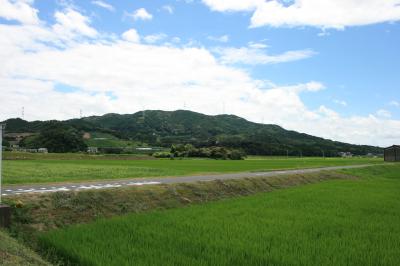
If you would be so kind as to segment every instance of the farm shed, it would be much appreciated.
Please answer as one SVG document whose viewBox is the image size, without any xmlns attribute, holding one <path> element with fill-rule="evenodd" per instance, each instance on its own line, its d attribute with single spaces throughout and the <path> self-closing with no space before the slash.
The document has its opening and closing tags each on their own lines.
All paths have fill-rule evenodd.
<svg viewBox="0 0 400 266">
<path fill-rule="evenodd" d="M 384 160 L 387 161 L 392 162 L 396 162 L 394 161 L 400 162 L 400 146 L 396 145 L 394 145 L 390 147 L 384 149 Z"/>
</svg>

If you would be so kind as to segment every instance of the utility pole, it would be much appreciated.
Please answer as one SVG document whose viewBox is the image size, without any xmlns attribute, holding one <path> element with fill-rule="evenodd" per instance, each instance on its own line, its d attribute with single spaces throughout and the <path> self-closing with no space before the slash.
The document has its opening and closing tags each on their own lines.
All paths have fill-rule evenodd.
<svg viewBox="0 0 400 266">
<path fill-rule="evenodd" d="M 20 117 L 24 120 L 25 113 L 25 109 L 23 105 L 22 110 L 21 116 L 23 117 Z"/>
<path fill-rule="evenodd" d="M 5 124 L 0 124 L 0 150 L 1 148 L 0 153 L 0 203 L 1 205 L 2 189 L 2 152 L 3 150 L 2 145 L 3 135 L 3 131 L 5 128 Z"/>
<path fill-rule="evenodd" d="M 286 152 L 287 154 L 287 158 L 289 158 L 289 150 L 287 148 Z"/>
<path fill-rule="evenodd" d="M 2 195 L 2 186 L 1 188 L 2 180 L 2 146 L 3 132 L 5 128 L 5 124 L 0 124 L 0 228 L 5 227 L 9 227 L 11 222 L 11 207 L 2 203 L 1 199 Z"/>
</svg>

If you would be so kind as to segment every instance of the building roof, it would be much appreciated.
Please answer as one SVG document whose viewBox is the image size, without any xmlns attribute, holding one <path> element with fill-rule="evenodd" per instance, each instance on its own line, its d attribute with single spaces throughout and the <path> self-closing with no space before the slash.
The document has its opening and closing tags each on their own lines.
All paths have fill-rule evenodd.
<svg viewBox="0 0 400 266">
<path fill-rule="evenodd" d="M 400 145 L 393 145 L 391 146 L 386 148 L 383 150 L 395 148 L 397 149 L 400 149 Z"/>
</svg>

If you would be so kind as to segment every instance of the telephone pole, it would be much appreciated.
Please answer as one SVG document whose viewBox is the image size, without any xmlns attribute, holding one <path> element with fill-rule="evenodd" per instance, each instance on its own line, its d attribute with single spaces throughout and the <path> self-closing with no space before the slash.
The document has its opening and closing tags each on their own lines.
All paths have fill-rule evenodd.
<svg viewBox="0 0 400 266">
<path fill-rule="evenodd" d="M 5 124 L 0 124 L 0 228 L 5 227 L 9 227 L 11 222 L 11 207 L 2 203 L 1 199 L 2 195 L 2 190 L 1 186 L 2 182 L 1 178 L 2 178 L 2 152 L 2 146 L 3 132 L 5 128 Z"/>
<path fill-rule="evenodd" d="M 2 156 L 3 148 L 2 144 L 3 136 L 3 131 L 5 128 L 5 124 L 0 124 L 0 150 L 1 148 L 0 153 L 0 203 L 1 205 L 2 189 L 1 191 L 2 187 Z"/>
</svg>

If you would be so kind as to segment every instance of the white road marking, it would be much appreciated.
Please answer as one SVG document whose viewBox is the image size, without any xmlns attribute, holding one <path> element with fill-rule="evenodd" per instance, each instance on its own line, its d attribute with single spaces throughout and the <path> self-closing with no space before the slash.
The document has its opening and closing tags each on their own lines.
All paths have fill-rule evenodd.
<svg viewBox="0 0 400 266">
<path fill-rule="evenodd" d="M 160 182 L 155 182 L 152 181 L 148 182 L 131 182 L 126 185 L 134 185 L 139 186 L 146 185 L 161 184 Z"/>
<path fill-rule="evenodd" d="M 36 188 L 24 189 L 20 188 L 16 191 L 9 189 L 5 190 L 8 192 L 12 192 L 9 194 L 5 193 L 1 195 L 7 196 L 10 195 L 18 195 L 28 193 L 45 193 L 63 191 L 71 191 L 76 190 L 74 191 L 84 190 L 95 189 L 118 188 L 124 186 L 133 186 L 152 185 L 161 184 L 161 182 L 150 181 L 148 182 L 138 182 L 130 181 L 132 182 L 119 183 L 121 182 L 116 183 L 102 184 L 83 185 L 77 186 L 75 185 L 59 187 L 53 186 L 49 188 L 42 187 L 40 188 Z"/>
</svg>

